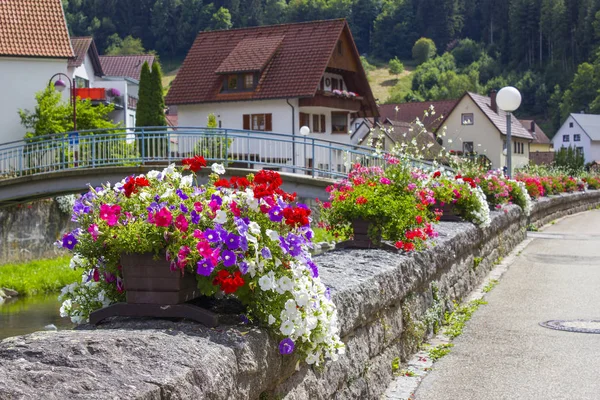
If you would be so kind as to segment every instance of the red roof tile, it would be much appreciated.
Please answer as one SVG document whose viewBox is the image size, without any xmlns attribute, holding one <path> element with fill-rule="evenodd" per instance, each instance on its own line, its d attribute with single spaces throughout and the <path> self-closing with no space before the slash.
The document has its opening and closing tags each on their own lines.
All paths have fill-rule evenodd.
<svg viewBox="0 0 600 400">
<path fill-rule="evenodd" d="M 465 94 L 472 98 L 472 99 L 479 107 L 500 132 L 502 135 L 506 135 L 506 112 L 498 108 L 495 112 L 491 106 L 491 101 L 490 97 L 468 92 Z M 513 136 L 532 140 L 532 136 L 529 132 L 514 116 L 511 121 L 511 135 Z"/>
<path fill-rule="evenodd" d="M 69 67 L 79 67 L 84 63 L 86 54 L 89 54 L 96 76 L 103 76 L 103 70 L 99 59 L 99 55 L 93 39 L 92 37 L 72 37 L 71 40 L 72 46 L 75 53 L 75 58 L 69 59 L 68 64 Z"/>
<path fill-rule="evenodd" d="M 257 71 L 262 71 L 282 42 L 284 36 L 272 36 L 268 37 L 263 37 L 242 39 L 221 64 L 215 72 L 220 74 L 223 73 L 231 73 Z"/>
<path fill-rule="evenodd" d="M 203 103 L 208 102 L 283 98 L 310 97 L 314 96 L 340 37 L 345 31 L 351 39 L 351 34 L 345 19 L 331 20 L 207 32 L 201 32 L 197 37 L 171 87 L 165 100 L 168 105 Z M 265 67 L 255 91 L 238 93 L 220 93 L 222 85 L 222 76 L 218 75 L 229 70 L 254 69 Z M 356 57 L 359 70 L 356 76 L 364 85 L 354 90 L 366 98 L 365 103 L 376 113 L 375 102 L 359 62 L 356 47 L 352 41 L 352 57 Z"/>
<path fill-rule="evenodd" d="M 534 120 L 519 120 L 525 129 L 530 133 L 533 138 L 533 143 L 542 144 L 550 144 L 551 142 L 547 135 L 543 131 L 535 122 Z"/>
<path fill-rule="evenodd" d="M 142 66 L 144 62 L 148 62 L 149 66 L 151 67 L 155 59 L 155 55 L 128 55 L 124 56 L 100 56 L 100 61 L 105 75 L 109 76 L 128 77 L 139 81 Z"/>
<path fill-rule="evenodd" d="M 62 6 L 61 0 L 1 0 L 0 5 L 0 55 L 7 56 L 20 56 L 62 58 L 69 58 L 74 56 L 69 37 Z"/>
<path fill-rule="evenodd" d="M 412 123 L 418 118 L 425 126 L 428 131 L 435 131 L 443 119 L 454 107 L 458 100 L 442 100 L 440 101 L 416 102 L 410 103 L 388 104 L 380 105 L 379 110 L 381 117 L 381 121 L 385 122 L 386 120 Z M 436 113 L 431 116 L 430 109 L 431 105 Z M 429 113 L 425 118 L 425 111 Z M 396 112 L 396 106 L 398 109 Z"/>
</svg>

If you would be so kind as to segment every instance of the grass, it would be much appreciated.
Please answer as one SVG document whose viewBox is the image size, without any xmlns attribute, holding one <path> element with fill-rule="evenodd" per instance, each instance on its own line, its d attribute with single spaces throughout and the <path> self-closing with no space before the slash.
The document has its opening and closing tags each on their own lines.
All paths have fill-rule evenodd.
<svg viewBox="0 0 600 400">
<path fill-rule="evenodd" d="M 394 75 L 389 74 L 388 68 L 385 64 L 369 73 L 369 81 L 374 97 L 378 100 L 379 104 L 385 103 L 390 96 L 390 90 L 395 87 L 394 92 L 400 91 L 403 95 L 409 92 L 412 85 L 412 74 L 414 67 L 405 64 L 405 71 L 397 77 Z"/>
<path fill-rule="evenodd" d="M 453 340 L 462 333 L 465 323 L 470 320 L 474 312 L 483 304 L 487 304 L 487 302 L 481 299 L 477 299 L 463 305 L 458 305 L 452 313 L 446 313 L 445 322 L 446 327 L 444 333 Z"/>
<path fill-rule="evenodd" d="M 322 228 L 314 227 L 316 228 L 313 228 L 314 235 L 313 239 L 313 243 L 327 242 L 331 242 L 334 241 L 339 242 L 345 240 L 346 240 L 346 238 L 340 237 L 336 238 L 332 233 Z"/>
<path fill-rule="evenodd" d="M 488 293 L 500 282 L 496 279 L 492 279 L 485 285 L 483 289 L 482 289 L 484 293 Z"/>
<path fill-rule="evenodd" d="M 0 265 L 0 287 L 4 287 L 14 289 L 21 295 L 31 295 L 55 292 L 61 290 L 65 285 L 81 280 L 81 271 L 74 271 L 69 266 L 70 256 L 65 256 L 59 258 L 38 260 L 26 263 L 10 264 Z"/>
</svg>

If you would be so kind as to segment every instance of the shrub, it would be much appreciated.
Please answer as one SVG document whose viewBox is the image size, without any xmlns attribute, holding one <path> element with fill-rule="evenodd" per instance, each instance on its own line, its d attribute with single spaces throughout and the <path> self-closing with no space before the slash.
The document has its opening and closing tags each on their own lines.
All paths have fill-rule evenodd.
<svg viewBox="0 0 600 400">
<path fill-rule="evenodd" d="M 412 52 L 413 59 L 418 63 L 416 64 L 421 64 L 434 57 L 437 51 L 435 44 L 432 39 L 422 37 L 416 41 L 413 47 Z"/>
</svg>

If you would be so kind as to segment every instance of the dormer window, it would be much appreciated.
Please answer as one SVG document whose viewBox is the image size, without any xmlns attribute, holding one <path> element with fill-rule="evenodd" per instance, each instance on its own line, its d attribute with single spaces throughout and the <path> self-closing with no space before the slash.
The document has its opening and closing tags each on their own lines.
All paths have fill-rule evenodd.
<svg viewBox="0 0 600 400">
<path fill-rule="evenodd" d="M 237 90 L 238 88 L 238 76 L 236 75 L 230 75 L 228 76 L 227 77 L 227 90 Z"/>
<path fill-rule="evenodd" d="M 337 49 L 338 55 L 343 55 L 342 41 L 341 40 L 337 42 Z"/>
<path fill-rule="evenodd" d="M 245 74 L 244 77 L 244 89 L 253 89 L 254 87 L 254 74 Z"/>
</svg>

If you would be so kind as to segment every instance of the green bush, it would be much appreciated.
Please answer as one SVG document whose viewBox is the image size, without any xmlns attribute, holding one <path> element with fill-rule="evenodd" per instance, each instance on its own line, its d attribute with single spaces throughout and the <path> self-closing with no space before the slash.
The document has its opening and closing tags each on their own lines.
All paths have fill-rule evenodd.
<svg viewBox="0 0 600 400">
<path fill-rule="evenodd" d="M 421 64 L 434 57 L 437 51 L 436 46 L 432 39 L 422 37 L 416 41 L 413 47 L 412 52 L 413 59 L 419 64 Z"/>
</svg>

